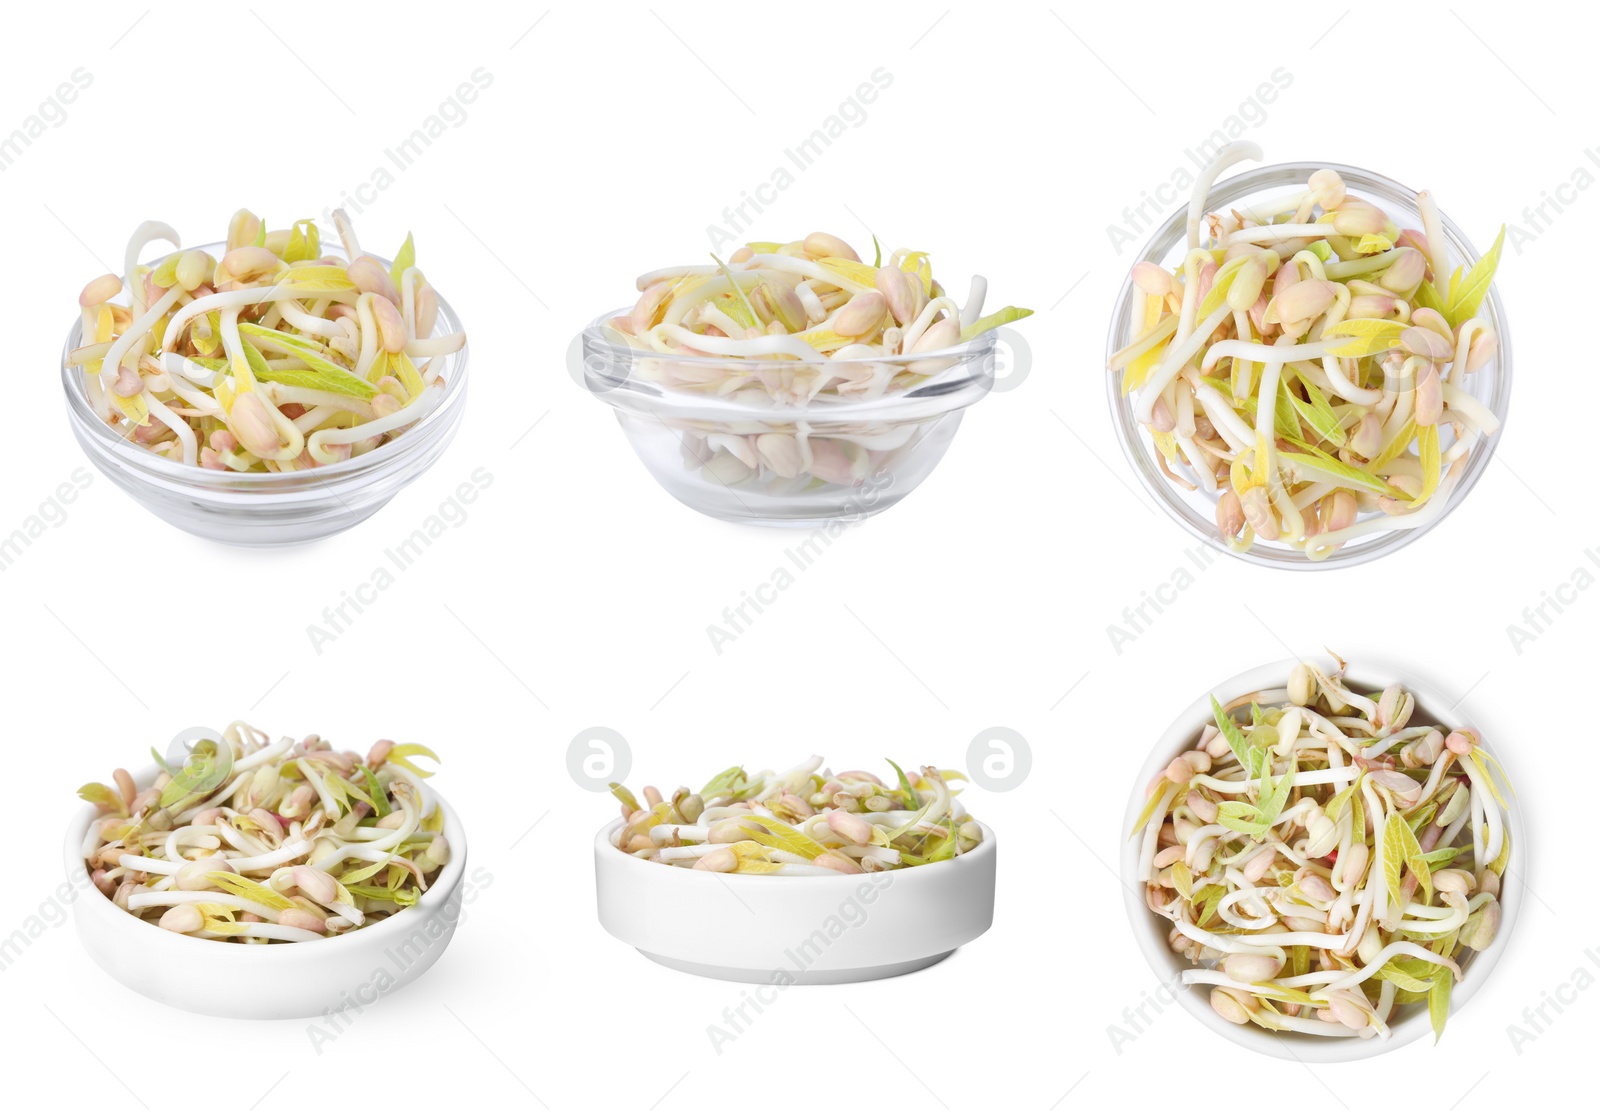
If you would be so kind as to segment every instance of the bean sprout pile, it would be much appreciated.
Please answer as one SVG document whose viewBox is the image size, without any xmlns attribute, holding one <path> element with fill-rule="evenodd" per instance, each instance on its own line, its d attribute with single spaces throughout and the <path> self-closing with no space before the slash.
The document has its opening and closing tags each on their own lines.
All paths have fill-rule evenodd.
<svg viewBox="0 0 1600 1120">
<path fill-rule="evenodd" d="M 665 362 L 641 369 L 670 387 L 722 397 L 737 395 L 802 403 L 821 396 L 863 400 L 914 386 L 949 366 L 949 359 L 884 361 L 949 349 L 1033 312 L 1009 306 L 981 318 L 987 280 L 975 275 L 966 305 L 957 304 L 934 278 L 928 253 L 901 248 L 867 266 L 848 242 L 820 231 L 791 243 L 753 242 L 739 248 L 724 262 L 663 268 L 638 277 L 639 299 L 630 314 L 613 318 L 610 325 L 635 349 L 662 354 L 814 363 L 788 368 L 768 363 L 743 367 L 724 363 Z"/>
<path fill-rule="evenodd" d="M 1319 170 L 1299 190 L 1206 217 L 1205 200 L 1218 173 L 1240 159 L 1261 157 L 1256 145 L 1238 142 L 1224 149 L 1197 182 L 1189 209 L 1186 256 L 1173 272 L 1145 260 L 1134 267 L 1136 336 L 1109 363 L 1154 442 L 1159 467 L 1174 484 L 1215 497 L 1218 531 L 1230 547 L 1243 552 L 1259 540 L 1299 549 L 1312 559 L 1325 559 L 1346 542 L 1366 535 L 1427 524 L 1441 515 L 1477 441 L 1500 427 L 1494 412 L 1467 391 L 1464 381 L 1493 357 L 1498 342 L 1491 323 L 1478 315 L 1501 257 L 1504 228 L 1489 253 L 1469 266 L 1453 261 L 1436 202 L 1427 190 L 1415 196 L 1423 230 L 1400 229 L 1376 204 L 1351 194 L 1336 171 Z"/>
<path fill-rule="evenodd" d="M 437 294 L 415 265 L 414 244 L 409 234 L 391 267 L 362 252 L 343 210 L 333 215 L 348 261 L 323 254 L 318 227 L 309 219 L 270 232 L 256 215 L 241 209 L 231 220 L 221 261 L 200 248 L 176 251 L 152 268 L 137 262 L 153 240 L 181 244 L 173 228 L 153 221 L 140 225 L 127 245 L 123 277 L 109 273 L 87 283 L 80 296 L 81 340 L 67 360 L 82 369 L 88 401 L 101 418 L 134 444 L 177 462 L 221 471 L 282 473 L 338 463 L 392 440 L 435 408 L 446 388 L 434 364 L 465 345 L 464 333 L 432 337 L 439 310 Z"/>
<path fill-rule="evenodd" d="M 909 775 L 892 762 L 898 783 L 890 786 L 871 773 L 856 770 L 833 774 L 817 755 L 785 773 L 766 771 L 751 775 L 737 766 L 720 773 L 695 794 L 682 786 L 668 799 L 652 786 L 644 788 L 642 803 L 618 783 L 610 788 L 623 805 L 622 822 L 610 837 L 617 848 L 639 858 L 676 867 L 723 873 L 823 876 L 892 870 L 948 860 L 973 850 L 984 838 L 982 827 L 965 812 L 947 783 L 966 778 L 959 773 L 928 767 Z"/>
<path fill-rule="evenodd" d="M 1488 949 L 1501 925 L 1500 891 L 1510 853 L 1503 774 L 1472 728 L 1449 729 L 1412 721 L 1416 700 L 1398 684 L 1364 695 L 1343 683 L 1344 663 L 1331 673 L 1308 661 L 1294 668 L 1287 685 L 1212 704 L 1214 722 L 1151 783 L 1149 801 L 1134 830 L 1148 908 L 1170 921 L 1169 945 L 1195 966 L 1181 973 L 1186 984 L 1211 986 L 1210 1006 L 1228 1022 L 1327 1037 L 1388 1037 L 1394 1006 L 1426 1001 L 1435 1035 L 1443 1031 L 1454 983 L 1462 979 L 1462 954 Z"/>
<path fill-rule="evenodd" d="M 430 775 L 413 760 L 437 757 L 426 747 L 380 739 L 365 756 L 335 749 L 319 737 L 273 739 L 241 722 L 233 722 L 218 738 L 200 738 L 181 766 L 163 765 L 149 785 L 140 789 L 127 770 L 117 769 L 111 785 L 89 784 L 78 793 L 99 810 L 83 841 L 83 853 L 94 885 L 120 908 L 173 933 L 244 944 L 317 940 L 350 932 L 414 905 L 450 859 L 442 808 L 423 780 Z"/>
</svg>

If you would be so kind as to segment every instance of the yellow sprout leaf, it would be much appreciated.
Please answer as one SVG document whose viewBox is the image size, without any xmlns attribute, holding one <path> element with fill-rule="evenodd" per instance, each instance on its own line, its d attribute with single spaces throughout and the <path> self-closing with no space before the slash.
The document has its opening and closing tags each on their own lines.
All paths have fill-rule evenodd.
<svg viewBox="0 0 1600 1120">
<path fill-rule="evenodd" d="M 933 279 L 930 261 L 927 252 L 915 251 L 907 254 L 901 265 L 902 270 L 921 279 L 925 294 L 931 296 Z"/>
<path fill-rule="evenodd" d="M 1438 487 L 1441 476 L 1441 456 L 1438 425 L 1429 425 L 1422 428 L 1418 438 L 1419 450 L 1423 471 L 1423 488 L 1417 497 L 1410 504 L 1413 509 L 1426 503 L 1432 496 Z"/>
<path fill-rule="evenodd" d="M 1406 450 L 1415 437 L 1417 428 L 1414 417 L 1408 417 L 1401 429 L 1382 450 L 1368 465 L 1369 470 L 1376 472 Z"/>
<path fill-rule="evenodd" d="M 142 394 L 130 397 L 122 397 L 112 392 L 111 398 L 117 409 L 135 426 L 141 426 L 147 423 L 150 417 L 149 410 L 143 399 Z"/>
<path fill-rule="evenodd" d="M 350 282 L 345 267 L 311 264 L 296 264 L 283 276 L 281 283 L 306 291 L 331 293 L 354 290 L 354 285 Z"/>
<path fill-rule="evenodd" d="M 843 336 L 826 329 L 817 329 L 803 333 L 797 337 L 820 352 L 829 353 L 856 342 L 855 339 Z"/>
<path fill-rule="evenodd" d="M 1400 335 L 1407 325 L 1396 321 L 1382 319 L 1360 318 L 1343 321 L 1329 328 L 1324 334 L 1325 338 L 1349 339 L 1330 351 L 1330 356 L 1341 357 L 1362 358 L 1382 353 L 1399 345 Z"/>
<path fill-rule="evenodd" d="M 852 285 L 866 289 L 873 289 L 875 285 L 875 270 L 869 265 L 839 257 L 820 258 L 816 263 L 829 272 L 842 278 Z"/>
</svg>

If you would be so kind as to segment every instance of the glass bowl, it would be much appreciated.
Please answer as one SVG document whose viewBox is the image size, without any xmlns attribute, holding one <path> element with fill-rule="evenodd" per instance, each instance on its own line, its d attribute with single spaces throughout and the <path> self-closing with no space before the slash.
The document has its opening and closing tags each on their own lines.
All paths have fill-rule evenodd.
<svg viewBox="0 0 1600 1120">
<path fill-rule="evenodd" d="M 1194 700 L 1163 733 L 1137 774 L 1118 835 L 1121 845 L 1120 875 L 1125 886 L 1124 903 L 1135 941 L 1172 1002 L 1180 1003 L 1199 1023 L 1229 1041 L 1265 1056 L 1307 1063 L 1329 1063 L 1363 1059 L 1396 1049 L 1431 1033 L 1426 1002 L 1396 1006 L 1389 1020 L 1389 1038 L 1326 1037 L 1287 1032 L 1275 1033 L 1253 1025 L 1237 1025 L 1221 1018 L 1209 1005 L 1209 987 L 1184 985 L 1180 972 L 1194 966 L 1168 946 L 1169 922 L 1148 909 L 1139 875 L 1138 846 L 1131 837 L 1147 797 L 1146 779 L 1160 772 L 1174 756 L 1197 743 L 1201 729 L 1212 721 L 1211 696 L 1223 702 L 1261 690 L 1282 688 L 1298 658 L 1261 666 L 1236 676 Z M 1464 950 L 1459 958 L 1464 978 L 1452 988 L 1450 1010 L 1451 1022 L 1482 989 L 1510 943 L 1522 901 L 1529 862 L 1528 831 L 1519 801 L 1509 782 L 1501 789 L 1510 807 L 1505 819 L 1511 851 L 1500 895 L 1502 920 L 1495 940 L 1483 951 Z M 1391 683 L 1400 683 L 1415 698 L 1414 725 L 1429 723 L 1453 728 L 1477 727 L 1449 698 L 1453 695 L 1420 678 L 1407 660 L 1394 665 L 1357 655 L 1344 681 L 1359 693 L 1376 693 Z M 1503 740 L 1486 738 L 1486 750 L 1504 763 L 1507 752 Z M 1451 1045 L 1447 1028 L 1443 1045 Z"/>
<path fill-rule="evenodd" d="M 1511 337 L 1497 288 L 1492 285 L 1478 315 L 1489 321 L 1498 338 L 1497 352 L 1481 368 L 1464 376 L 1462 385 L 1502 421 L 1498 431 L 1481 436 L 1467 456 L 1464 473 L 1452 490 L 1440 515 L 1422 526 L 1389 530 L 1347 542 L 1325 559 L 1313 560 L 1293 546 L 1257 540 L 1247 552 L 1231 550 L 1221 539 L 1215 521 L 1215 501 L 1204 492 L 1183 490 L 1164 475 L 1158 465 L 1159 454 L 1148 433 L 1134 415 L 1133 401 L 1120 390 L 1121 373 L 1108 371 L 1106 384 L 1116 431 L 1127 458 L 1156 504 L 1192 535 L 1221 552 L 1267 567 L 1294 570 L 1310 567 L 1339 568 L 1360 564 L 1395 552 L 1440 524 L 1459 506 L 1488 466 L 1506 419 L 1511 388 Z M 1255 168 L 1216 183 L 1206 201 L 1207 214 L 1248 200 L 1263 201 L 1302 184 L 1321 167 L 1337 171 L 1351 192 L 1375 202 L 1402 228 L 1420 229 L 1422 223 L 1415 204 L 1415 191 L 1374 172 L 1338 164 L 1298 162 Z M 1146 260 L 1170 269 L 1181 263 L 1186 243 L 1187 206 L 1159 227 L 1129 268 L 1112 314 L 1107 345 L 1107 358 L 1136 338 L 1136 289 L 1131 280 L 1132 264 Z M 1480 255 L 1449 216 L 1441 214 L 1441 224 L 1456 260 L 1475 261 Z"/>
<path fill-rule="evenodd" d="M 584 386 L 613 409 L 628 439 L 645 466 L 668 493 L 694 510 L 726 521 L 781 527 L 805 527 L 865 519 L 896 504 L 933 472 L 954 437 L 965 409 L 987 395 L 994 382 L 996 343 L 994 332 L 955 347 L 903 357 L 826 363 L 830 372 L 886 381 L 913 367 L 927 378 L 913 388 L 866 399 L 819 397 L 803 403 L 785 403 L 758 389 L 720 396 L 677 388 L 672 384 L 741 376 L 780 386 L 814 373 L 818 363 L 795 360 L 739 359 L 636 351 L 606 324 L 624 309 L 597 318 L 582 333 Z"/>
<path fill-rule="evenodd" d="M 62 352 L 62 380 L 71 430 L 91 462 L 108 478 L 157 517 L 186 532 L 221 543 L 250 546 L 290 545 L 325 538 L 349 529 L 373 515 L 409 483 L 427 470 L 443 453 L 459 426 L 467 395 L 468 347 L 441 358 L 446 391 L 435 408 L 401 435 L 370 452 L 339 463 L 282 474 L 220 471 L 175 462 L 130 443 L 96 415 L 85 392 L 81 367 L 70 364 L 67 355 L 80 344 L 81 323 L 72 324 Z M 441 297 L 434 337 L 458 332 L 463 328 L 453 309 Z M 224 243 L 195 246 L 219 258 L 227 250 Z M 324 255 L 343 256 L 332 248 Z"/>
</svg>

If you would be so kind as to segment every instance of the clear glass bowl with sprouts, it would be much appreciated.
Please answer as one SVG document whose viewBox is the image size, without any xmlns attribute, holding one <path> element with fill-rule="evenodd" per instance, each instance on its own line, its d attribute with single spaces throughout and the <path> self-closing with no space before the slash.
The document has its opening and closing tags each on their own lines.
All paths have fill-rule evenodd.
<svg viewBox="0 0 1600 1120">
<path fill-rule="evenodd" d="M 435 372 L 445 381 L 445 391 L 429 412 L 396 437 L 369 452 L 332 464 L 283 473 L 251 473 L 217 470 L 176 462 L 132 443 L 102 419 L 87 397 L 84 369 L 69 357 L 83 343 L 82 323 L 76 321 L 67 334 L 61 358 L 61 374 L 70 428 L 88 458 L 104 475 L 157 517 L 188 533 L 225 544 L 266 547 L 297 544 L 333 536 L 367 520 L 441 457 L 459 427 L 467 398 L 468 346 L 436 358 Z M 463 326 L 453 308 L 440 297 L 433 339 L 462 332 Z M 225 242 L 194 247 L 220 259 L 228 250 Z M 324 257 L 347 259 L 336 244 L 325 247 Z M 392 262 L 371 255 L 387 268 Z"/>
<path fill-rule="evenodd" d="M 1187 462 L 1171 469 L 1138 414 L 1138 394 L 1126 391 L 1123 372 L 1109 372 L 1106 383 L 1116 432 L 1125 454 L 1150 496 L 1185 530 L 1208 545 L 1258 565 L 1293 571 L 1311 567 L 1338 568 L 1364 563 L 1396 551 L 1430 531 L 1463 502 L 1488 465 L 1504 425 L 1511 391 L 1511 338 L 1498 290 L 1491 284 L 1476 314 L 1498 341 L 1491 356 L 1460 379 L 1460 385 L 1494 417 L 1495 429 L 1477 433 L 1444 493 L 1433 508 L 1416 511 L 1397 527 L 1367 532 L 1354 527 L 1346 535 L 1362 533 L 1313 558 L 1306 549 L 1278 541 L 1257 539 L 1243 549 L 1225 539 L 1219 527 L 1218 496 L 1200 486 Z M 1214 183 L 1205 199 L 1205 215 L 1284 198 L 1324 168 L 1337 173 L 1350 194 L 1376 204 L 1402 229 L 1422 229 L 1425 223 L 1419 209 L 1417 192 L 1373 171 L 1331 163 L 1296 162 L 1253 168 Z M 1156 230 L 1137 258 L 1169 272 L 1182 268 L 1186 254 L 1188 213 L 1180 209 Z M 1111 318 L 1107 346 L 1108 361 L 1137 338 L 1144 326 L 1140 314 L 1144 296 L 1130 273 L 1119 294 Z M 1448 215 L 1438 214 L 1438 224 L 1453 261 L 1471 266 L 1481 255 Z M 1363 496 L 1356 523 L 1385 516 Z"/>
<path fill-rule="evenodd" d="M 1480 990 L 1508 947 L 1520 908 L 1529 863 L 1528 834 L 1515 791 L 1497 761 L 1503 744 L 1473 728 L 1450 698 L 1412 670 L 1362 657 L 1346 665 L 1331 658 L 1280 661 L 1241 673 L 1194 700 L 1164 732 L 1135 776 L 1119 836 L 1125 908 L 1139 949 L 1174 1001 L 1216 1034 L 1260 1054 L 1305 1063 L 1351 1061 L 1382 1054 L 1434 1032 L 1448 1041 L 1447 1022 Z M 1270 780 L 1284 788 L 1260 793 L 1265 781 L 1241 781 L 1240 753 L 1271 762 Z M 1393 885 L 1386 888 L 1386 844 L 1402 827 L 1412 839 L 1396 846 Z M 1335 728 L 1349 738 L 1353 751 L 1327 749 Z M 1333 941 L 1359 931 L 1365 930 L 1352 953 Z M 1283 745 L 1289 720 L 1296 730 L 1293 752 Z M 1412 870 L 1422 862 L 1431 870 L 1425 887 Z M 1363 708 L 1326 699 L 1352 693 Z M 1171 916 L 1180 910 L 1193 924 L 1180 929 Z M 1328 781 L 1317 781 L 1315 771 L 1336 768 Z M 1222 732 L 1218 707 L 1233 725 Z"/>
<path fill-rule="evenodd" d="M 637 277 L 638 303 L 596 319 L 581 335 L 584 385 L 612 408 L 641 461 L 669 493 L 695 510 L 723 520 L 777 526 L 812 526 L 871 517 L 901 500 L 931 473 L 952 441 L 966 410 L 994 385 L 996 329 L 1032 313 L 1009 305 L 983 316 L 988 281 L 975 275 L 967 299 L 959 304 L 934 276 L 928 253 L 911 249 L 878 250 L 870 266 L 846 241 L 816 232 L 801 241 L 746 243 L 723 261 L 661 268 Z"/>
<path fill-rule="evenodd" d="M 994 382 L 996 339 L 993 334 L 929 354 L 859 361 L 829 360 L 830 375 L 845 367 L 888 380 L 916 366 L 938 371 L 911 390 L 864 400 L 817 399 L 795 404 L 683 393 L 661 384 L 664 379 L 705 377 L 806 378 L 817 372 L 817 363 L 651 354 L 633 349 L 606 325 L 622 310 L 597 318 L 583 333 L 585 384 L 598 399 L 611 406 L 634 451 L 664 490 L 689 507 L 720 520 L 770 526 L 805 527 L 864 519 L 896 504 L 931 475 L 956 435 L 966 409 L 987 395 Z"/>
</svg>

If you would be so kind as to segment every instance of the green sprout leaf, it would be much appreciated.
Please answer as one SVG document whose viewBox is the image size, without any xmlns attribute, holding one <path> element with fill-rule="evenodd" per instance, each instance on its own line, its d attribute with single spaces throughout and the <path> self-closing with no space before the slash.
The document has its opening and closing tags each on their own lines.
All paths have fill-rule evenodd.
<svg viewBox="0 0 1600 1120">
<path fill-rule="evenodd" d="M 1489 252 L 1475 263 L 1458 284 L 1452 284 L 1452 295 L 1446 318 L 1452 327 L 1458 327 L 1476 314 L 1490 287 L 1500 261 L 1505 235 L 1505 226 L 1502 226 Z"/>
<path fill-rule="evenodd" d="M 1439 968 L 1431 986 L 1428 990 L 1428 1005 L 1431 1025 L 1433 1030 L 1436 1044 L 1442 1035 L 1446 1023 L 1455 976 L 1447 969 Z"/>
<path fill-rule="evenodd" d="M 993 313 L 983 317 L 960 331 L 960 342 L 967 342 L 1001 326 L 1032 316 L 1033 311 L 1029 309 L 1019 308 L 1008 305 Z"/>
<path fill-rule="evenodd" d="M 233 757 L 231 748 L 224 748 L 212 739 L 201 739 L 194 746 L 185 765 L 172 777 L 163 790 L 159 802 L 160 808 L 168 808 L 193 796 L 204 796 L 219 788 L 232 773 Z"/>
<path fill-rule="evenodd" d="M 295 221 L 291 229 L 289 238 L 282 259 L 290 263 L 305 260 L 314 260 L 321 256 L 320 235 L 315 223 L 310 219 Z"/>
<path fill-rule="evenodd" d="M 414 267 L 416 257 L 413 236 L 409 230 L 407 237 L 395 256 L 390 272 L 392 281 L 398 290 L 404 273 L 408 269 Z"/>
</svg>

